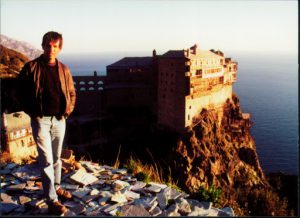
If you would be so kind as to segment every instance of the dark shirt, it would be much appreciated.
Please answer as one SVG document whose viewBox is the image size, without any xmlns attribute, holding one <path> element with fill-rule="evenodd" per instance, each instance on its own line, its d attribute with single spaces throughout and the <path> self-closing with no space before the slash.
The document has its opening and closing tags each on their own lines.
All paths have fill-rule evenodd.
<svg viewBox="0 0 300 218">
<path fill-rule="evenodd" d="M 43 81 L 42 102 L 42 114 L 45 116 L 61 116 L 63 115 L 64 107 L 64 100 L 58 73 L 57 64 L 52 65 L 46 64 L 46 69 L 43 76 Z"/>
</svg>

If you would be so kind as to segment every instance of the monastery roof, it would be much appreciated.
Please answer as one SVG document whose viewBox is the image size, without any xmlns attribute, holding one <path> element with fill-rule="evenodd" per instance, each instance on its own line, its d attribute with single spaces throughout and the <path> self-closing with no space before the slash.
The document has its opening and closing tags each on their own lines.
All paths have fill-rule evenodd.
<svg viewBox="0 0 300 218">
<path fill-rule="evenodd" d="M 222 58 L 222 56 L 216 54 L 210 51 L 202 50 L 197 50 L 197 54 L 196 55 L 192 53 L 192 50 L 190 50 L 190 53 L 189 58 L 193 59 L 194 58 Z M 171 58 L 182 58 L 186 57 L 184 53 L 185 53 L 184 50 L 169 50 L 169 51 L 162 55 L 162 57 Z"/>
<path fill-rule="evenodd" d="M 186 57 L 184 55 L 184 50 L 169 50 L 169 51 L 162 55 L 162 57 L 171 58 L 182 58 Z"/>
<path fill-rule="evenodd" d="M 199 58 L 222 58 L 222 56 L 218 55 L 213 52 L 205 50 L 197 50 L 197 54 L 195 55 L 196 54 L 191 54 L 190 52 L 190 57 Z"/>
<path fill-rule="evenodd" d="M 27 114 L 22 111 L 20 111 L 20 112 L 8 114 L 5 114 L 6 119 L 7 123 L 7 131 L 10 131 L 16 129 L 28 127 L 30 126 L 30 118 Z"/>
<path fill-rule="evenodd" d="M 132 67 L 138 67 L 151 66 L 152 64 L 152 57 L 126 57 L 112 64 L 107 66 L 107 68 L 112 69 L 116 69 Z"/>
</svg>

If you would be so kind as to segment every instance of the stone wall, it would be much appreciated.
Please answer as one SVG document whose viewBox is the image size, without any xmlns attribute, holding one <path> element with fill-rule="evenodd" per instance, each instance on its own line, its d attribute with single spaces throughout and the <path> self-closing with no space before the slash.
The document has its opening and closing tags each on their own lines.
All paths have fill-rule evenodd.
<svg viewBox="0 0 300 218">
<path fill-rule="evenodd" d="M 11 159 L 18 163 L 19 163 L 23 160 L 27 160 L 31 158 L 29 157 L 36 157 L 37 155 L 37 148 L 32 136 L 33 135 L 30 135 L 23 137 L 13 140 L 7 142 L 7 149 L 10 155 Z"/>
<path fill-rule="evenodd" d="M 232 95 L 232 86 L 230 85 L 225 85 L 227 86 L 223 86 L 220 89 L 210 93 L 211 94 L 201 96 L 194 98 L 190 96 L 190 95 L 186 97 L 186 101 L 185 110 L 186 111 L 185 116 L 185 127 L 192 125 L 192 122 L 193 118 L 198 116 L 202 110 L 203 108 L 210 109 L 215 109 L 221 107 L 225 103 L 228 98 L 231 99 Z"/>
</svg>

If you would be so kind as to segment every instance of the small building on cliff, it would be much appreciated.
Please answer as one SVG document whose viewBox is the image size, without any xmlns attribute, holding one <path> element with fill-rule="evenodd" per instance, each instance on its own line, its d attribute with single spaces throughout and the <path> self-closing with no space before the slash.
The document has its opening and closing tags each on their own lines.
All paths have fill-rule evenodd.
<svg viewBox="0 0 300 218">
<path fill-rule="evenodd" d="M 31 121 L 29 116 L 25 112 L 19 111 L 21 112 L 12 113 L 8 114 L 4 113 L 2 115 L 1 138 L 1 151 L 5 151 L 9 154 L 10 158 L 16 162 L 20 162 L 24 160 L 28 160 L 37 156 L 37 148 L 32 135 L 32 131 L 30 123 Z"/>
<path fill-rule="evenodd" d="M 112 64 L 107 66 L 107 77 L 104 84 L 105 108 L 132 108 L 145 107 L 150 109 L 156 117 L 157 124 L 162 127 L 166 127 L 180 132 L 197 121 L 197 119 L 202 109 L 221 109 L 226 100 L 232 96 L 232 84 L 236 81 L 237 63 L 228 58 L 226 58 L 222 52 L 213 50 L 207 51 L 201 50 L 196 44 L 190 48 L 181 50 L 170 50 L 162 55 L 157 55 L 154 49 L 152 57 L 126 57 Z"/>
</svg>

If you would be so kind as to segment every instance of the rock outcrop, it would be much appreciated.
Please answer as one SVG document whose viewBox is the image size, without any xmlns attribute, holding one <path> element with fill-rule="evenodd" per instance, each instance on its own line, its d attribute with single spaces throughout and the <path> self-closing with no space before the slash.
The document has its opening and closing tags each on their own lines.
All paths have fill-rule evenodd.
<svg viewBox="0 0 300 218">
<path fill-rule="evenodd" d="M 250 118 L 248 114 L 243 114 L 240 108 L 238 99 L 234 94 L 232 100 L 228 100 L 224 106 L 223 111 L 223 117 L 217 117 L 221 113 L 211 110 L 203 110 L 200 115 L 200 122 L 194 126 L 187 129 L 183 136 L 178 141 L 176 151 L 176 161 L 175 170 L 179 175 L 181 186 L 185 187 L 188 192 L 197 195 L 197 191 L 201 188 L 207 189 L 212 186 L 222 189 L 222 204 L 233 206 L 239 215 L 285 215 L 286 204 L 281 203 L 277 195 L 269 184 L 261 168 L 256 150 L 255 143 L 249 132 L 249 128 L 251 124 Z M 221 125 L 217 124 L 221 118 Z"/>
<path fill-rule="evenodd" d="M 188 194 L 163 184 L 152 182 L 146 183 L 138 180 L 125 169 L 118 169 L 105 165 L 101 165 L 88 161 L 82 161 L 76 162 L 75 158 L 69 150 L 64 150 L 62 155 L 63 167 L 62 181 L 61 186 L 72 193 L 72 198 L 67 200 L 65 199 L 62 203 L 69 209 L 63 216 L 152 216 L 234 216 L 234 211 L 228 207 L 221 209 L 213 207 L 211 202 L 207 202 L 190 199 Z M 36 162 L 31 162 L 33 163 L 21 166 L 14 163 L 9 163 L 2 166 L 0 171 L 1 175 L 1 214 L 6 215 L 44 215 L 48 214 L 48 208 L 43 197 L 43 193 L 40 173 Z"/>
</svg>

